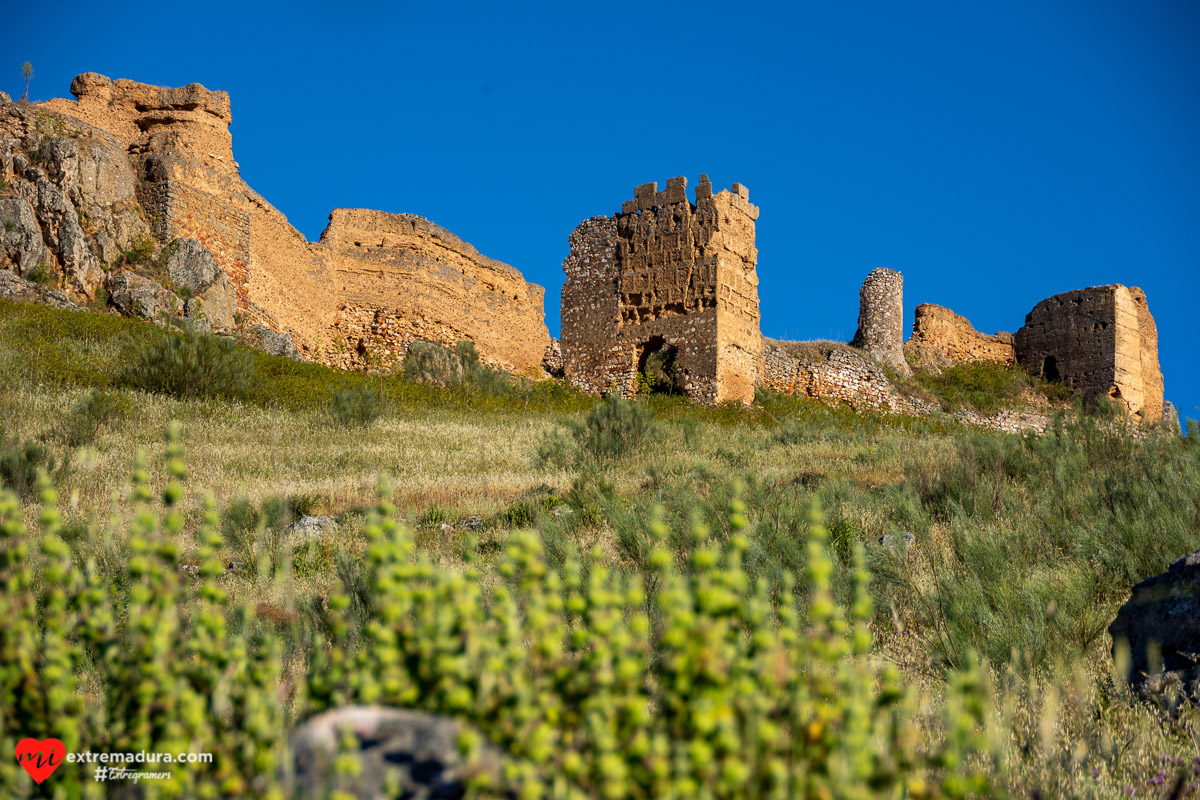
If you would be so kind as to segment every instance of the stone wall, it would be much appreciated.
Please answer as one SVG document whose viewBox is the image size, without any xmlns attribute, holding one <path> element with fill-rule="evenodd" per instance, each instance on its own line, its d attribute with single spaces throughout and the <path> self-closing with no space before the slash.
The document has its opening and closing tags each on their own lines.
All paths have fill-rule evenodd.
<svg viewBox="0 0 1200 800">
<path fill-rule="evenodd" d="M 341 299 L 333 326 L 334 338 L 323 360 L 346 368 L 392 364 L 402 356 L 406 344 L 415 339 L 454 342 L 464 340 L 478 343 L 486 361 L 496 367 L 535 378 L 551 341 L 541 320 L 543 288 L 526 282 L 512 266 L 481 256 L 474 248 L 446 230 L 418 216 L 357 209 L 335 209 L 319 242 L 340 290 Z"/>
<path fill-rule="evenodd" d="M 911 371 L 904 357 L 903 350 L 903 276 L 898 272 L 884 268 L 877 268 L 868 275 L 860 289 L 860 308 L 858 328 L 851 345 L 863 349 L 876 360 L 891 367 L 904 376 L 910 375 Z"/>
<path fill-rule="evenodd" d="M 699 402 L 751 401 L 763 369 L 763 347 L 759 324 L 755 237 L 758 209 L 748 202 L 749 190 L 738 184 L 715 195 L 707 176 L 701 175 L 694 204 L 688 201 L 686 178 L 672 178 L 661 192 L 654 183 L 641 184 L 615 217 L 595 217 L 581 223 L 569 237 L 571 251 L 563 265 L 566 278 L 562 293 L 562 351 L 566 378 L 577 387 L 592 393 L 614 392 L 630 397 L 638 391 L 637 377 L 653 354 L 669 360 L 674 385 Z"/>
<path fill-rule="evenodd" d="M 1150 314 L 1144 293 L 1138 288 L 1116 284 L 1072 291 L 1047 298 L 1036 305 L 1015 337 L 1016 359 L 1034 373 L 1053 380 L 1061 380 L 1077 394 L 1087 397 L 1106 396 L 1121 403 L 1131 416 L 1149 427 L 1161 420 L 1163 403 L 1163 382 L 1158 360 L 1156 326 Z"/>
<path fill-rule="evenodd" d="M 794 342 L 767 340 L 765 347 L 765 383 L 767 387 L 786 394 L 826 401 L 844 402 L 856 408 L 899 410 L 902 405 L 902 398 L 874 360 L 848 345 L 832 342 Z"/>
<path fill-rule="evenodd" d="M 916 307 L 912 336 L 907 345 L 922 364 L 937 366 L 946 362 L 991 362 L 1011 365 L 1015 363 L 1014 334 L 1001 331 L 991 336 L 976 331 L 967 318 L 941 306 L 925 303 Z"/>
<path fill-rule="evenodd" d="M 77 101 L 55 99 L 36 108 L 105 130 L 121 142 L 137 177 L 137 195 L 152 231 L 162 243 L 179 237 L 198 240 L 211 252 L 236 290 L 243 320 L 289 334 L 303 355 L 341 368 L 393 363 L 413 338 L 430 338 L 451 345 L 463 338 L 473 340 L 484 361 L 531 377 L 541 377 L 541 359 L 549 344 L 541 287 L 526 282 L 514 268 L 483 256 L 447 232 L 419 218 L 375 212 L 336 210 L 321 243 L 309 243 L 275 208 L 243 182 L 232 152 L 230 96 L 195 84 L 180 88 L 156 87 L 89 73 L 77 77 L 70 88 Z"/>
</svg>

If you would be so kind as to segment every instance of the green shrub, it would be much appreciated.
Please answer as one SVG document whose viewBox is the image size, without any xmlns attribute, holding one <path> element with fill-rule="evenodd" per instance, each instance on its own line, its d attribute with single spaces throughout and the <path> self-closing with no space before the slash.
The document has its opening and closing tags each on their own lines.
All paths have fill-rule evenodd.
<svg viewBox="0 0 1200 800">
<path fill-rule="evenodd" d="M 402 367 L 402 373 L 407 380 L 443 387 L 461 384 L 463 364 L 453 352 L 438 343 L 422 340 L 410 342 Z"/>
<path fill-rule="evenodd" d="M 381 414 L 382 399 L 380 390 L 374 384 L 364 383 L 357 386 L 348 386 L 338 389 L 332 397 L 330 412 L 333 419 L 343 426 L 352 427 L 364 427 L 375 421 Z"/>
<path fill-rule="evenodd" d="M 30 439 L 22 440 L 16 436 L 0 443 L 0 484 L 10 488 L 22 499 L 30 499 L 35 495 L 39 472 L 54 472 L 56 464 L 54 456 L 45 444 Z"/>
<path fill-rule="evenodd" d="M 590 462 L 602 464 L 612 462 L 641 450 L 657 434 L 654 411 L 644 404 L 625 400 L 615 395 L 611 395 L 594 405 L 581 422 L 553 429 L 540 441 L 534 461 L 542 466 L 565 466 L 571 463 L 582 464 Z"/>
<path fill-rule="evenodd" d="M 78 402 L 56 430 L 56 438 L 69 448 L 77 448 L 93 443 L 102 427 L 129 412 L 132 406 L 128 399 L 119 394 L 96 388 Z"/>
<path fill-rule="evenodd" d="M 917 546 L 916 553 L 936 579 L 933 587 L 915 585 L 912 573 L 885 571 L 886 601 L 914 610 L 920 628 L 931 633 L 930 647 L 950 664 L 962 663 L 968 650 L 978 650 L 994 663 L 1006 663 L 1014 651 L 1032 666 L 1044 667 L 1062 659 L 1085 657 L 1103 636 L 1117 608 L 1127 597 L 1128 587 L 1163 570 L 1179 555 L 1200 548 L 1196 497 L 1200 495 L 1200 457 L 1181 437 L 1151 437 L 1139 441 L 1108 419 L 1082 415 L 1068 422 L 1062 419 L 1044 436 L 1013 437 L 974 431 L 961 433 L 943 465 L 911 464 L 907 485 L 889 490 L 892 519 L 919 536 L 936 524 L 948 533 L 949 545 L 938 552 Z"/>
<path fill-rule="evenodd" d="M 500 395 L 508 393 L 513 387 L 513 381 L 509 376 L 482 363 L 473 342 L 465 340 L 458 341 L 452 350 L 437 342 L 419 340 L 409 343 L 408 353 L 402 365 L 402 374 L 408 380 L 440 387 L 460 387 L 476 391 L 484 395 Z"/>
<path fill-rule="evenodd" d="M 257 385 L 253 358 L 229 339 L 203 333 L 185 321 L 178 331 L 164 327 L 155 329 L 143 338 L 125 338 L 127 365 L 119 379 L 123 385 L 150 392 L 170 395 L 182 399 L 205 397 L 232 399 L 245 399 Z"/>
<path fill-rule="evenodd" d="M 945 409 L 950 411 L 965 408 L 971 408 L 986 413 L 998 410 L 1006 403 L 1018 399 L 1022 390 L 1033 383 L 1028 373 L 1020 367 L 988 362 L 959 362 L 945 368 L 940 374 L 916 373 L 913 378 L 918 384 L 935 393 Z"/>
<path fill-rule="evenodd" d="M 6 219 L 3 224 L 5 232 L 11 232 L 17 229 L 17 221 L 10 219 Z M 0 191 L 7 189 L 7 184 L 0 185 Z"/>
<path fill-rule="evenodd" d="M 610 460 L 639 451 L 652 437 L 656 430 L 654 411 L 643 405 L 625 400 L 613 395 L 598 403 L 585 415 L 582 427 L 577 430 L 576 440 L 581 450 L 600 461 Z"/>
<path fill-rule="evenodd" d="M 41 263 L 23 277 L 32 282 L 47 286 L 51 285 L 53 278 L 53 273 L 48 265 Z"/>
<path fill-rule="evenodd" d="M 156 245 L 154 240 L 150 235 L 143 234 L 133 242 L 130 249 L 121 253 L 116 266 L 126 265 L 131 266 L 144 266 L 152 264 Z"/>
</svg>

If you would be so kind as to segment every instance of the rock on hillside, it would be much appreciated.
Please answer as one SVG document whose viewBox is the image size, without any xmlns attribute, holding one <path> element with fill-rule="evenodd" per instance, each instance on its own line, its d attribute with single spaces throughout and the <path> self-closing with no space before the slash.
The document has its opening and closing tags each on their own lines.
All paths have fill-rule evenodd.
<svg viewBox="0 0 1200 800">
<path fill-rule="evenodd" d="M 431 714 L 392 708 L 359 706 L 335 709 L 315 716 L 300 725 L 291 735 L 290 742 L 294 762 L 292 798 L 326 798 L 332 789 L 340 789 L 347 797 L 371 799 L 385 796 L 385 787 L 392 785 L 402 790 L 400 796 L 414 800 L 464 798 L 470 776 L 484 772 L 499 782 L 502 756 L 493 748 L 483 743 L 470 763 L 459 753 L 458 740 L 465 727 L 458 721 Z M 353 776 L 339 776 L 336 769 L 340 739 L 343 731 L 349 731 L 359 745 L 354 752 L 362 768 Z"/>
<path fill-rule="evenodd" d="M 1200 702 L 1200 549 L 1173 562 L 1166 572 L 1143 581 L 1133 587 L 1131 598 L 1120 610 L 1109 630 L 1114 642 L 1114 654 L 1121 641 L 1128 642 L 1131 665 L 1130 682 L 1145 693 L 1167 699 L 1189 696 L 1193 701 Z"/>
</svg>

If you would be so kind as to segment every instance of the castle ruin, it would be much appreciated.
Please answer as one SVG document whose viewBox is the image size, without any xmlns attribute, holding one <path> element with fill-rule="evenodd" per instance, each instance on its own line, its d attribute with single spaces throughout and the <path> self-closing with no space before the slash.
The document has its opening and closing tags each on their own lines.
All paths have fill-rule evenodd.
<svg viewBox="0 0 1200 800">
<path fill-rule="evenodd" d="M 1038 303 L 1026 317 L 1025 324 L 1015 335 L 1016 359 L 1034 373 L 1051 380 L 1060 380 L 1076 394 L 1086 397 L 1107 397 L 1122 404 L 1128 413 L 1146 425 L 1155 425 L 1162 419 L 1164 404 L 1164 385 L 1158 358 L 1156 325 L 1150 313 L 1144 292 L 1139 288 L 1117 284 L 1076 290 L 1053 296 Z"/>
<path fill-rule="evenodd" d="M 763 340 L 760 332 L 756 266 L 755 230 L 758 208 L 749 203 L 749 191 L 739 184 L 715 194 L 706 175 L 700 175 L 694 204 L 688 200 L 686 178 L 675 177 L 660 191 L 656 182 L 637 186 L 634 199 L 623 203 L 620 213 L 610 217 L 594 217 L 581 223 L 569 237 L 571 251 L 562 266 L 567 277 L 562 290 L 562 324 L 561 343 L 565 377 L 574 385 L 593 394 L 612 392 L 628 397 L 639 392 L 638 379 L 654 357 L 674 388 L 703 403 L 750 402 L 763 372 Z"/>
<path fill-rule="evenodd" d="M 939 305 L 924 303 L 916 306 L 912 334 L 907 345 L 918 361 L 936 367 L 947 362 L 991 362 L 1011 365 L 1016 363 L 1014 344 L 1015 338 L 1012 333 L 1000 332 L 990 335 L 981 333 L 975 329 L 967 318 Z"/>
<path fill-rule="evenodd" d="M 386 367 L 397 362 L 413 339 L 429 339 L 451 345 L 461 340 L 473 341 L 485 363 L 528 377 L 541 377 L 542 358 L 551 341 L 544 322 L 543 288 L 527 282 L 515 268 L 483 256 L 449 232 L 418 216 L 351 209 L 335 209 L 319 242 L 310 243 L 281 214 L 242 180 L 232 152 L 230 95 L 195 84 L 180 88 L 159 87 L 87 73 L 77 77 L 70 88 L 77 100 L 55 99 L 31 108 L 38 115 L 64 121 L 59 127 L 78 127 L 96 141 L 116 140 L 124 153 L 105 162 L 129 161 L 132 203 L 141 208 L 136 223 L 149 228 L 160 243 L 196 240 L 213 256 L 235 290 L 240 320 L 287 334 L 304 357 L 336 367 Z M 81 294 L 91 296 L 102 273 L 97 268 L 76 282 Z M 28 141 L 30 122 L 13 116 L 10 128 L 1 132 Z"/>
<path fill-rule="evenodd" d="M 1083 396 L 1109 396 L 1145 425 L 1157 425 L 1165 409 L 1155 324 L 1141 289 L 1116 285 L 1069 291 L 1038 303 L 1017 334 L 981 335 L 964 317 L 937 305 L 918 305 L 911 340 L 903 342 L 903 277 L 890 269 L 875 269 L 862 285 L 858 328 L 852 344 L 765 342 L 760 331 L 755 227 L 759 212 L 741 184 L 716 194 L 703 174 L 691 202 L 684 177 L 639 186 L 617 214 L 586 219 L 571 233 L 563 286 L 561 344 L 550 339 L 543 317 L 543 288 L 418 215 L 336 208 L 318 242 L 310 243 L 242 179 L 232 153 L 230 97 L 197 84 L 169 89 L 86 73 L 71 83 L 76 99 L 17 105 L 0 96 L 0 204 L 0 265 L 13 281 L 50 273 L 74 299 L 107 297 L 115 307 L 150 318 L 165 306 L 223 332 L 258 327 L 271 352 L 296 353 L 336 368 L 385 369 L 398 365 L 413 340 L 472 341 L 486 364 L 535 379 L 551 371 L 592 394 L 679 391 L 702 403 L 751 402 L 757 387 L 876 408 L 914 410 L 912 398 L 901 397 L 881 365 L 908 376 L 908 360 L 934 370 L 961 361 L 1016 363 Z M 119 265 L 151 235 L 161 247 L 166 286 Z"/>
</svg>

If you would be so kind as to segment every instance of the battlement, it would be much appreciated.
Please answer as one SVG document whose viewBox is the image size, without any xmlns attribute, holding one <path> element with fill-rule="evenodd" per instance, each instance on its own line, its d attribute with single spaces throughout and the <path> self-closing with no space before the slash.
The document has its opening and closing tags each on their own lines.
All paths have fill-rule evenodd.
<svg viewBox="0 0 1200 800">
<path fill-rule="evenodd" d="M 739 183 L 733 183 L 731 189 L 714 194 L 711 182 L 706 174 L 701 174 L 695 192 L 695 203 L 689 201 L 687 191 L 687 177 L 679 176 L 668 179 L 665 189 L 659 191 L 657 182 L 648 182 L 635 187 L 633 199 L 624 202 L 618 215 L 628 215 L 668 208 L 683 203 L 689 203 L 693 209 L 709 201 L 728 203 L 750 215 L 752 220 L 756 220 L 760 210 L 749 202 L 749 188 Z"/>
</svg>

